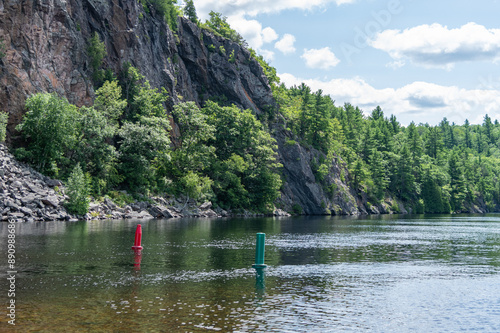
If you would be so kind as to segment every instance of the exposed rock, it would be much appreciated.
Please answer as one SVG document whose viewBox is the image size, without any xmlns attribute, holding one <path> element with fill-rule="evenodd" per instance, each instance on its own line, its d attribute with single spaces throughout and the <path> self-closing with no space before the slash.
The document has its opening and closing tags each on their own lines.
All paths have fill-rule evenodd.
<svg viewBox="0 0 500 333">
<path fill-rule="evenodd" d="M 168 208 L 164 206 L 160 205 L 156 206 L 152 206 L 148 211 L 153 217 L 158 218 L 176 218 L 181 217 L 180 215 L 174 212 Z"/>
<path fill-rule="evenodd" d="M 42 203 L 46 205 L 49 205 L 56 208 L 59 206 L 59 202 L 58 197 L 54 195 L 55 196 L 48 196 L 45 198 L 41 199 Z"/>
<path fill-rule="evenodd" d="M 209 201 L 206 202 L 199 206 L 199 209 L 202 210 L 206 210 L 212 208 L 212 203 Z"/>
<path fill-rule="evenodd" d="M 64 208 L 60 204 L 64 199 L 63 195 L 56 194 L 53 190 L 49 188 L 44 180 L 46 178 L 29 167 L 17 162 L 4 145 L 0 143 L 0 161 L 3 173 L 5 177 L 0 177 L 0 204 L 1 220 L 13 219 L 27 221 L 60 220 L 65 219 L 68 215 Z M 51 211 L 45 211 L 46 206 L 51 208 Z"/>
<path fill-rule="evenodd" d="M 275 209 L 273 213 L 274 216 L 283 217 L 288 217 L 292 215 L 290 214 L 285 211 L 281 209 Z"/>
<path fill-rule="evenodd" d="M 48 179 L 46 182 L 47 185 L 51 187 L 62 186 L 62 182 L 58 180 L 52 179 Z"/>
<path fill-rule="evenodd" d="M 104 199 L 104 203 L 109 209 L 113 210 L 116 210 L 118 207 L 113 201 L 108 198 L 106 198 Z"/>
<path fill-rule="evenodd" d="M 134 219 L 151 219 L 154 217 L 146 211 L 142 211 L 140 212 L 132 212 L 128 214 L 125 215 L 125 218 Z"/>
<path fill-rule="evenodd" d="M 294 138 L 291 132 L 284 129 L 282 124 L 276 124 L 274 131 L 276 139 L 278 143 L 278 154 L 280 163 L 283 164 L 283 171 L 285 182 L 283 186 L 282 195 L 279 200 L 280 206 L 284 207 L 287 211 L 311 215 L 351 215 L 360 213 L 356 199 L 350 188 L 341 180 L 341 173 L 348 175 L 346 168 L 340 160 L 333 161 L 329 174 L 321 182 L 316 177 L 311 166 L 325 156 L 318 151 L 312 148 L 307 148 L 294 141 Z M 331 189 L 331 193 L 327 193 L 326 188 Z"/>
</svg>

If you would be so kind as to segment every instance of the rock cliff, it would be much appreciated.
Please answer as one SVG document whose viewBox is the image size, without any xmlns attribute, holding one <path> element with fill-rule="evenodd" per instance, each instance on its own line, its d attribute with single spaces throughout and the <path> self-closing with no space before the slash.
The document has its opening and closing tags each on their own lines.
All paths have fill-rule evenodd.
<svg viewBox="0 0 500 333">
<path fill-rule="evenodd" d="M 201 106 L 207 99 L 212 98 L 253 110 L 259 118 L 267 110 L 276 107 L 267 78 L 257 61 L 251 57 L 250 52 L 240 45 L 200 28 L 188 20 L 180 18 L 177 32 L 173 33 L 152 7 L 146 15 L 142 6 L 135 0 L 0 0 L 0 42 L 5 45 L 4 56 L 0 58 L 0 110 L 9 111 L 8 142 L 16 139 L 15 126 L 22 120 L 24 101 L 30 94 L 38 92 L 56 92 L 78 106 L 91 103 L 94 94 L 87 50 L 88 41 L 96 31 L 107 48 L 106 67 L 118 73 L 125 62 L 129 62 L 147 77 L 153 87 L 165 87 L 171 97 L 168 102 L 170 106 L 182 100 L 194 101 Z M 385 206 L 368 207 L 366 200 L 357 197 L 345 183 L 349 176 L 345 167 L 340 160 L 334 162 L 327 177 L 320 182 L 316 179 L 311 166 L 319 158 L 320 152 L 296 143 L 290 144 L 293 135 L 275 123 L 271 132 L 278 142 L 280 162 L 284 165 L 283 174 L 285 181 L 278 204 L 282 209 L 310 214 L 348 214 L 388 212 Z"/>
</svg>

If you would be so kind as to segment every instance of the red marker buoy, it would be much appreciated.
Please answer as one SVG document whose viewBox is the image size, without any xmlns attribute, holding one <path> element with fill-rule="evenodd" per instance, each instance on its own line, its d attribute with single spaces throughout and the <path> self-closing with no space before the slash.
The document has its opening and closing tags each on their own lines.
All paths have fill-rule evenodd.
<svg viewBox="0 0 500 333">
<path fill-rule="evenodd" d="M 142 233 L 142 229 L 141 224 L 138 224 L 136 229 L 135 236 L 134 246 L 132 246 L 132 249 L 135 250 L 142 250 L 143 248 L 141 245 Z"/>
</svg>

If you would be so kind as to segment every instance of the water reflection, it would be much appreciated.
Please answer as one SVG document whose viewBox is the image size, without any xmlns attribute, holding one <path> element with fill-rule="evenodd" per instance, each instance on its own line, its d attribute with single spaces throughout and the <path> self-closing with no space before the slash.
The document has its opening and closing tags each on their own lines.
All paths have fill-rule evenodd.
<svg viewBox="0 0 500 333">
<path fill-rule="evenodd" d="M 325 331 L 416 332 L 468 330 L 494 332 L 499 331 L 500 304 L 496 296 L 499 287 L 500 219 L 498 215 L 483 216 L 383 217 L 256 219 L 191 219 L 177 220 L 23 223 L 16 226 L 16 241 L 19 246 L 18 275 L 18 321 L 20 331 L 51 331 L 55 326 L 61 331 L 207 331 L 287 331 L 296 332 Z M 255 258 L 255 235 L 259 231 L 267 234 L 265 263 L 269 266 L 261 272 L 251 268 Z M 136 226 L 141 222 L 143 251 L 137 253 L 131 252 Z M 0 224 L 2 247 L 7 236 L 6 224 Z M 5 290 L 5 282 L 2 278 L 0 290 Z"/>
</svg>

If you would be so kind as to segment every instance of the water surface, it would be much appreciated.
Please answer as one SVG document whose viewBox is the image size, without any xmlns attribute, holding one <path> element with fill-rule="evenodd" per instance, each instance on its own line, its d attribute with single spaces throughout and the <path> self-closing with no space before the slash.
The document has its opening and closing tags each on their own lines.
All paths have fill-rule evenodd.
<svg viewBox="0 0 500 333">
<path fill-rule="evenodd" d="M 23 332 L 87 331 L 100 332 L 340 332 L 500 332 L 500 215 L 458 215 L 454 216 L 388 216 L 353 218 L 316 217 L 312 218 L 202 219 L 21 223 L 16 225 L 17 262 L 16 301 L 16 329 Z M 255 253 L 255 236 L 257 232 L 266 232 L 266 269 L 263 277 L 251 268 Z M 144 249 L 139 257 L 132 250 L 135 227 L 142 223 Z M 0 263 L 2 305 L 6 302 L 6 255 Z M 6 251 L 7 223 L 0 225 L 2 253 Z M 0 331 L 7 329 L 6 310 L 4 306 L 0 310 Z"/>
</svg>

